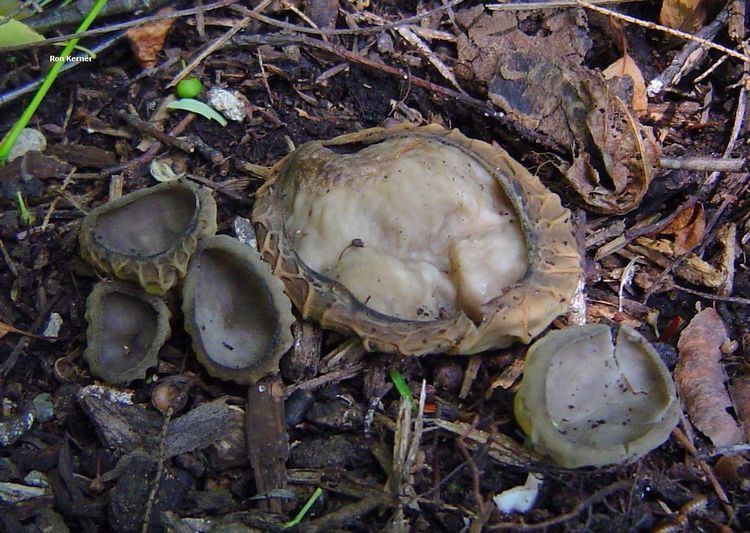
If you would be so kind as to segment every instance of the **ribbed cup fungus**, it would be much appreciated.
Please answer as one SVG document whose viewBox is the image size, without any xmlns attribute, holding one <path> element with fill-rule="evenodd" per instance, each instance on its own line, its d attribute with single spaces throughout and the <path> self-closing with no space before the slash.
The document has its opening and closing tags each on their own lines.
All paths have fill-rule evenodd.
<svg viewBox="0 0 750 533">
<path fill-rule="evenodd" d="M 563 467 L 599 466 L 621 462 L 642 456 L 666 441 L 678 420 L 679 406 L 671 376 L 655 349 L 638 332 L 627 326 L 620 326 L 615 347 L 609 325 L 592 324 L 550 332 L 528 349 L 523 379 L 515 399 L 515 417 L 533 445 Z"/>
<path fill-rule="evenodd" d="M 242 384 L 253 383 L 268 374 L 277 373 L 280 357 L 291 347 L 293 339 L 290 329 L 294 320 L 289 299 L 284 293 L 283 284 L 274 276 L 255 250 L 228 236 L 218 235 L 206 240 L 193 257 L 183 287 L 183 311 L 185 319 L 185 328 L 192 338 L 192 344 L 198 360 L 212 376 Z"/>
<path fill-rule="evenodd" d="M 123 385 L 145 377 L 146 370 L 156 365 L 159 351 L 170 333 L 169 321 L 170 313 L 162 300 L 146 293 L 138 286 L 118 281 L 103 281 L 95 285 L 86 302 L 87 338 L 87 347 L 83 355 L 90 367 L 91 374 L 113 384 Z"/>
<path fill-rule="evenodd" d="M 81 252 L 83 257 L 99 271 L 112 274 L 116 277 L 138 283 L 151 294 L 163 294 L 179 282 L 186 272 L 189 260 L 200 239 L 214 234 L 216 230 L 216 204 L 209 190 L 195 186 L 187 182 L 175 181 L 136 191 L 97 208 L 90 212 L 83 222 L 80 233 Z"/>
<path fill-rule="evenodd" d="M 570 221 L 570 213 L 560 205 L 560 199 L 502 149 L 435 125 L 420 127 L 403 125 L 390 129 L 377 128 L 302 145 L 272 168 L 269 181 L 259 190 L 252 216 L 263 258 L 270 263 L 304 318 L 313 318 L 327 328 L 358 335 L 367 350 L 404 354 L 447 353 L 472 353 L 509 345 L 516 340 L 528 343 L 568 308 L 581 274 L 580 259 Z"/>
</svg>

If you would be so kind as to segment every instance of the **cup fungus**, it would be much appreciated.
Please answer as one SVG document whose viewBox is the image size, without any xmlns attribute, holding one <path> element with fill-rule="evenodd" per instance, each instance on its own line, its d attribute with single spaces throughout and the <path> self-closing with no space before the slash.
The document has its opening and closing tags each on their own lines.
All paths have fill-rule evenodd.
<svg viewBox="0 0 750 533">
<path fill-rule="evenodd" d="M 156 365 L 159 351 L 170 333 L 169 320 L 170 314 L 164 302 L 159 298 L 145 293 L 141 288 L 131 284 L 118 281 L 103 281 L 95 285 L 86 302 L 87 338 L 87 347 L 83 355 L 89 365 L 91 374 L 112 384 L 125 385 L 137 379 L 144 379 L 147 369 Z"/>
<path fill-rule="evenodd" d="M 119 278 L 138 283 L 151 294 L 164 294 L 185 275 L 190 257 L 196 248 L 199 239 L 215 234 L 216 228 L 216 204 L 209 190 L 197 187 L 187 182 L 176 181 L 161 184 L 131 193 L 91 211 L 82 224 L 80 238 L 82 256 L 101 272 L 110 273 Z"/>
<path fill-rule="evenodd" d="M 253 383 L 265 375 L 277 372 L 280 358 L 291 347 L 293 339 L 290 329 L 294 321 L 289 300 L 285 294 L 282 283 L 272 275 L 269 267 L 254 249 L 228 236 L 218 235 L 206 240 L 193 257 L 183 287 L 183 311 L 185 318 L 185 328 L 192 338 L 193 348 L 198 360 L 212 376 L 242 384 Z"/>
<path fill-rule="evenodd" d="M 620 326 L 614 347 L 610 327 L 604 324 L 591 324 L 551 332 L 533 344 L 527 354 L 524 375 L 515 400 L 515 414 L 517 420 L 534 445 L 563 467 L 599 466 L 626 461 L 644 455 L 667 440 L 679 417 L 679 407 L 672 378 L 655 349 L 635 330 L 625 325 Z"/>
<path fill-rule="evenodd" d="M 447 353 L 473 353 L 509 345 L 517 339 L 527 343 L 567 309 L 581 274 L 580 261 L 568 211 L 561 206 L 560 199 L 502 149 L 435 125 L 420 127 L 403 125 L 390 129 L 376 128 L 300 146 L 271 169 L 269 182 L 259 190 L 252 216 L 263 258 L 270 263 L 304 318 L 313 318 L 328 328 L 358 335 L 368 350 L 405 354 Z"/>
</svg>

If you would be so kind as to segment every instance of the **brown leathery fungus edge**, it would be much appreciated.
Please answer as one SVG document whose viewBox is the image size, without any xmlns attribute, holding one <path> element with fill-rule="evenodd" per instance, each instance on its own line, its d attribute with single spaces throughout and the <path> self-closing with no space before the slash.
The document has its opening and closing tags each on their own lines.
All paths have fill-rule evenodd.
<svg viewBox="0 0 750 533">
<path fill-rule="evenodd" d="M 217 206 L 210 190 L 184 181 L 175 181 L 136 191 L 95 209 L 84 219 L 79 236 L 82 257 L 90 263 L 100 273 L 112 275 L 120 279 L 131 281 L 138 284 L 151 294 L 162 295 L 178 284 L 186 274 L 190 257 L 197 247 L 199 240 L 214 234 L 217 227 L 216 220 Z M 186 188 L 193 192 L 196 202 L 195 210 L 188 230 L 166 251 L 148 256 L 128 255 L 109 250 L 97 240 L 95 230 L 98 219 L 102 214 L 112 209 L 120 208 L 150 194 L 177 187 Z"/>
<path fill-rule="evenodd" d="M 570 221 L 570 212 L 561 205 L 559 197 L 545 188 L 540 181 L 499 147 L 467 138 L 457 130 L 447 130 L 438 125 L 418 127 L 404 124 L 390 129 L 374 128 L 302 146 L 273 166 L 270 178 L 258 192 L 252 218 L 257 233 L 259 249 L 263 258 L 271 264 L 274 272 L 285 284 L 289 297 L 305 318 L 317 320 L 323 327 L 359 336 L 367 350 L 412 355 L 442 352 L 468 354 L 511 345 L 516 339 L 527 344 L 548 326 L 553 319 L 567 310 L 581 275 L 580 257 Z M 477 325 L 462 312 L 450 318 L 431 321 L 402 320 L 389 317 L 363 305 L 343 286 L 311 270 L 297 256 L 285 234 L 285 216 L 282 199 L 287 169 L 308 146 L 337 146 L 349 144 L 370 145 L 395 136 L 423 137 L 455 147 L 470 154 L 496 177 L 519 216 L 527 243 L 529 263 L 526 274 L 520 281 L 483 306 L 483 321 Z"/>
<path fill-rule="evenodd" d="M 235 239 L 225 235 L 217 235 L 202 241 L 194 256 L 182 287 L 182 306 L 185 329 L 191 338 L 192 347 L 197 359 L 210 375 L 219 379 L 233 381 L 240 384 L 252 384 L 264 377 L 278 373 L 280 359 L 294 343 L 291 328 L 295 320 L 288 297 L 284 292 L 284 285 L 272 274 L 268 265 L 263 261 L 255 250 Z M 267 354 L 254 365 L 241 368 L 231 368 L 218 364 L 211 359 L 202 341 L 201 329 L 195 319 L 195 301 L 197 297 L 199 276 L 197 271 L 200 257 L 203 252 L 210 249 L 218 249 L 239 258 L 248 269 L 248 271 L 262 283 L 277 316 L 276 329 L 272 346 L 267 347 Z M 257 290 L 253 286 L 249 291 Z"/>
<path fill-rule="evenodd" d="M 145 378 L 147 370 L 158 363 L 158 352 L 169 337 L 171 332 L 169 322 L 171 314 L 166 305 L 159 297 L 147 294 L 139 287 L 126 282 L 114 280 L 107 280 L 96 283 L 86 301 L 86 309 L 85 318 L 88 325 L 86 332 L 87 344 L 83 357 L 89 365 L 91 374 L 109 383 L 117 385 L 126 385 L 136 380 Z M 155 312 L 157 316 L 157 323 L 154 337 L 140 362 L 125 372 L 114 372 L 109 370 L 100 359 L 99 351 L 102 337 L 107 334 L 100 320 L 95 315 L 102 307 L 104 299 L 112 293 L 120 293 L 137 299 L 149 305 Z"/>
</svg>

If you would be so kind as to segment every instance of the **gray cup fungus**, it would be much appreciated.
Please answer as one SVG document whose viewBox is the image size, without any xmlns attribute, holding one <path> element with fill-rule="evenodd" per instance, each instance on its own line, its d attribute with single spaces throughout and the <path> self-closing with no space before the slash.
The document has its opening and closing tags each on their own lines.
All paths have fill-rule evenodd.
<svg viewBox="0 0 750 533">
<path fill-rule="evenodd" d="M 183 310 L 186 330 L 191 335 L 193 348 L 198 360 L 212 376 L 242 384 L 253 383 L 268 374 L 277 373 L 280 357 L 290 348 L 293 341 L 290 329 L 294 321 L 289 300 L 280 281 L 273 276 L 269 267 L 252 248 L 228 236 L 220 235 L 205 240 L 192 259 L 183 287 Z"/>
<path fill-rule="evenodd" d="M 169 320 L 170 314 L 164 302 L 157 297 L 146 294 L 142 289 L 134 285 L 118 281 L 103 281 L 95 285 L 86 302 L 87 337 L 88 343 L 83 355 L 90 367 L 91 374 L 110 383 L 123 385 L 145 377 L 146 370 L 156 365 L 159 351 L 170 333 Z"/>
<path fill-rule="evenodd" d="M 260 252 L 286 286 L 287 293 L 304 318 L 313 318 L 327 328 L 358 335 L 367 350 L 404 354 L 447 353 L 475 353 L 520 341 L 528 343 L 568 308 L 581 274 L 580 259 L 567 210 L 560 205 L 560 199 L 502 149 L 435 125 L 420 127 L 403 125 L 390 129 L 377 128 L 303 145 L 273 167 L 269 181 L 258 191 L 252 219 L 256 227 Z"/>
<path fill-rule="evenodd" d="M 210 191 L 182 181 L 175 181 L 161 184 L 134 192 L 94 209 L 85 219 L 81 227 L 80 238 L 82 256 L 101 272 L 111 274 L 118 278 L 138 283 L 151 294 L 163 294 L 176 285 L 186 272 L 189 260 L 200 239 L 214 234 L 216 230 L 216 205 Z"/>
<path fill-rule="evenodd" d="M 527 355 L 523 379 L 515 400 L 515 416 L 534 446 L 564 467 L 601 466 L 637 458 L 647 453 L 667 440 L 679 417 L 679 407 L 672 378 L 656 351 L 639 333 L 627 326 L 620 326 L 614 347 L 610 327 L 601 323 L 550 332 L 531 346 Z"/>
</svg>

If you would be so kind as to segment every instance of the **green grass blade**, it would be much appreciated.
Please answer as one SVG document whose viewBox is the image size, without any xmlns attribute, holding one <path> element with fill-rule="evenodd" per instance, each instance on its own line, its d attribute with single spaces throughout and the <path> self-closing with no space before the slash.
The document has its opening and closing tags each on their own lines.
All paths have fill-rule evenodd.
<svg viewBox="0 0 750 533">
<path fill-rule="evenodd" d="M 391 369 L 389 373 L 392 380 L 397 390 L 402 397 L 410 402 L 412 410 L 416 410 L 417 406 L 411 390 L 408 385 L 406 381 L 399 371 L 395 369 Z"/>
<path fill-rule="evenodd" d="M 5 138 L 0 146 L 0 165 L 4 165 L 7 161 L 10 151 L 22 129 L 26 127 L 56 79 L 65 62 L 59 61 L 53 64 L 40 87 L 18 121 L 14 125 L 14 126 Z M 108 0 L 96 0 L 96 1 L 76 31 L 76 33 L 86 32 L 106 4 Z M 59 57 L 67 59 L 78 43 L 79 38 L 69 40 Z"/>
<path fill-rule="evenodd" d="M 322 495 L 323 491 L 320 487 L 318 487 L 302 508 L 293 519 L 283 524 L 283 529 L 288 529 L 294 527 L 300 523 L 321 495 Z"/>
</svg>

